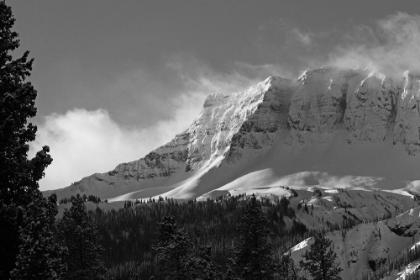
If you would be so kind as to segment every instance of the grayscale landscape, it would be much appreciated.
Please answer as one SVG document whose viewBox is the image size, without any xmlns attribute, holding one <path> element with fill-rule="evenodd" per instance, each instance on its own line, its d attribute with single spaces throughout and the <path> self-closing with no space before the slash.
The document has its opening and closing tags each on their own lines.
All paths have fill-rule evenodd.
<svg viewBox="0 0 420 280">
<path fill-rule="evenodd" d="M 415 1 L 396 2 L 389 0 L 341 2 L 326 0 L 309 2 L 255 1 L 189 1 L 117 2 L 93 1 L 79 2 L 3 0 L 0 4 L 0 224 L 0 279 L 284 279 L 401 280 L 420 279 L 420 38 L 420 5 Z"/>
</svg>

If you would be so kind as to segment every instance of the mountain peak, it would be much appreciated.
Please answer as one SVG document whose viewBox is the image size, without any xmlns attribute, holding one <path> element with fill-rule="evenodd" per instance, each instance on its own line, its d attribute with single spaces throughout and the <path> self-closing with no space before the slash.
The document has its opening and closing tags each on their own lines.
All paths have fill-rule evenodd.
<svg viewBox="0 0 420 280">
<path fill-rule="evenodd" d="M 419 78 L 407 72 L 401 79 L 389 78 L 379 73 L 361 69 L 322 68 L 304 72 L 296 81 L 272 76 L 242 92 L 230 93 L 210 93 L 205 100 L 202 110 L 187 130 L 175 136 L 173 140 L 149 153 L 143 158 L 132 162 L 120 164 L 113 170 L 104 174 L 96 174 L 81 180 L 70 187 L 57 192 L 59 197 L 68 196 L 76 192 L 85 192 L 117 200 L 144 198 L 161 195 L 181 199 L 192 199 L 214 190 L 230 190 L 257 186 L 266 187 L 282 184 L 305 187 L 307 182 L 314 180 L 325 187 L 338 185 L 347 188 L 395 187 L 417 189 L 406 184 L 411 181 L 419 180 L 418 173 L 420 147 Z"/>
</svg>

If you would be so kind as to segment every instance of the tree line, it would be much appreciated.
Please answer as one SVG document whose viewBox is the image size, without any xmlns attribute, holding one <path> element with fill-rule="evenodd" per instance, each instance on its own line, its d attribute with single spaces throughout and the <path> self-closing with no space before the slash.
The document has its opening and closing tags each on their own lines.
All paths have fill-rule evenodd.
<svg viewBox="0 0 420 280">
<path fill-rule="evenodd" d="M 106 200 L 102 200 L 99 196 L 89 195 L 84 194 L 80 197 L 84 200 L 82 201 L 88 202 L 88 201 L 98 204 L 102 202 L 107 203 L 109 202 L 105 199 Z M 71 203 L 75 198 L 75 196 L 71 196 L 70 198 L 66 197 L 62 198 L 59 200 L 59 204 L 64 204 Z"/>
<path fill-rule="evenodd" d="M 306 261 L 301 261 L 299 265 L 295 265 L 289 254 L 281 254 L 279 258 L 275 258 L 273 247 L 269 239 L 269 221 L 261 208 L 261 202 L 254 196 L 247 200 L 241 220 L 237 225 L 237 237 L 233 239 L 232 248 L 226 263 L 226 270 L 221 269 L 221 264 L 215 261 L 212 245 L 196 247 L 190 237 L 183 229 L 179 228 L 173 216 L 163 216 L 161 221 L 157 223 L 157 239 L 152 248 L 154 252 L 152 275 L 144 275 L 141 270 L 142 266 L 139 267 L 130 263 L 131 271 L 123 271 L 124 275 L 108 275 L 110 279 L 183 279 L 187 280 L 192 279 L 248 280 L 255 279 L 307 279 L 299 275 L 299 271 L 303 270 L 314 279 L 341 279 L 339 275 L 341 271 L 336 254 L 332 251 L 331 242 L 319 233 L 314 235 L 314 242 L 303 256 Z"/>
</svg>

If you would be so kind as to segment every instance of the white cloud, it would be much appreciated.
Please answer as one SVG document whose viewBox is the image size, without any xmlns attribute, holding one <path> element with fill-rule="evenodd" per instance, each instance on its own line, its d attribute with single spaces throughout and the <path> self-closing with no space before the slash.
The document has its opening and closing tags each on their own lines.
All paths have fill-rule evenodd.
<svg viewBox="0 0 420 280">
<path fill-rule="evenodd" d="M 245 90 L 272 75 L 277 75 L 286 78 L 291 78 L 294 76 L 292 72 L 276 64 L 267 64 L 255 65 L 244 62 L 233 62 L 231 71 L 225 72 L 219 72 L 214 70 L 201 61 L 193 57 L 179 55 L 171 58 L 167 64 L 167 67 L 177 72 L 179 77 L 182 81 L 190 94 L 197 94 L 197 93 L 206 95 L 211 92 L 221 92 L 225 93 L 236 92 Z"/>
<path fill-rule="evenodd" d="M 243 62 L 235 62 L 234 64 L 236 68 L 240 70 L 240 71 L 256 78 L 251 80 L 256 80 L 260 81 L 270 76 L 279 76 L 283 78 L 292 79 L 297 77 L 297 75 L 285 67 L 277 64 L 267 64 L 255 65 Z"/>
<path fill-rule="evenodd" d="M 97 172 L 105 172 L 111 170 L 120 163 L 138 159 L 159 146 L 167 142 L 188 127 L 185 125 L 193 119 L 201 108 L 202 100 L 198 97 L 182 95 L 179 100 L 181 104 L 170 121 L 159 121 L 155 126 L 144 129 L 133 127 L 125 127 L 120 125 L 113 120 L 106 110 L 101 109 L 93 111 L 88 111 L 84 109 L 75 109 L 68 111 L 64 114 L 53 114 L 46 117 L 42 123 L 38 125 L 37 139 L 31 144 L 30 157 L 44 145 L 49 145 L 54 162 L 46 169 L 46 176 L 40 182 L 41 190 L 55 189 L 67 186 L 72 182 Z"/>
<path fill-rule="evenodd" d="M 351 34 L 347 34 L 345 43 L 338 46 L 335 51 L 331 55 L 328 64 L 334 66 L 347 68 L 352 67 L 363 67 L 371 63 L 377 70 L 387 74 L 399 74 L 406 70 L 416 71 L 420 71 L 420 57 L 419 53 L 420 41 L 420 16 L 403 13 L 398 13 L 382 20 L 378 21 L 374 27 L 364 26 L 358 26 Z"/>
</svg>

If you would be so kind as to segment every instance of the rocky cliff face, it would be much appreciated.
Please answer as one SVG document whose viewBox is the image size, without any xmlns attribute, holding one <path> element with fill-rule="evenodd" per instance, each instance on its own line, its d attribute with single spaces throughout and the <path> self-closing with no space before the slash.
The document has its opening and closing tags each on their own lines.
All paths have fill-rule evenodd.
<svg viewBox="0 0 420 280">
<path fill-rule="evenodd" d="M 407 72 L 397 77 L 386 77 L 381 74 L 359 69 L 346 69 L 323 68 L 311 71 L 307 71 L 296 80 L 289 80 L 278 77 L 271 77 L 244 92 L 234 93 L 211 93 L 205 101 L 201 112 L 186 131 L 178 135 L 169 143 L 151 152 L 141 159 L 132 162 L 120 164 L 113 170 L 105 174 L 95 174 L 96 181 L 89 177 L 75 184 L 81 188 L 72 187 L 73 192 L 81 190 L 98 194 L 102 188 L 109 188 L 106 196 L 119 195 L 132 191 L 164 186 L 169 188 L 179 186 L 181 182 L 217 160 L 225 165 L 236 165 L 242 161 L 245 154 L 257 156 L 275 146 L 291 147 L 330 143 L 338 132 L 342 135 L 346 146 L 373 144 L 380 144 L 388 141 L 394 146 L 403 147 L 406 154 L 419 157 L 420 149 L 420 77 Z M 162 184 L 163 180 L 177 177 L 170 183 Z"/>
<path fill-rule="evenodd" d="M 259 149 L 272 145 L 278 131 L 287 127 L 287 118 L 290 99 L 296 83 L 279 77 L 269 77 L 269 78 L 244 92 L 230 94 L 212 93 L 205 100 L 202 111 L 187 130 L 177 136 L 169 143 L 155 150 L 137 161 L 118 165 L 109 175 L 125 179 L 143 180 L 169 176 L 181 169 L 186 172 L 194 171 L 218 156 L 223 155 L 233 161 L 241 156 L 239 149 Z"/>
<path fill-rule="evenodd" d="M 399 143 L 405 146 L 407 152 L 414 155 L 419 152 L 420 139 L 418 133 L 420 120 L 418 105 L 420 96 L 419 85 L 419 77 L 411 75 L 407 72 L 399 77 L 389 77 L 376 73 L 372 73 L 362 70 L 320 69 L 304 73 L 299 79 L 301 84 L 292 98 L 289 114 L 289 123 L 291 130 L 292 141 L 297 141 L 303 144 L 311 140 L 311 137 L 304 134 L 327 134 L 342 129 L 347 131 L 347 140 L 349 144 L 369 142 L 374 143 L 382 142 L 388 137 L 392 138 L 395 144 Z"/>
</svg>

